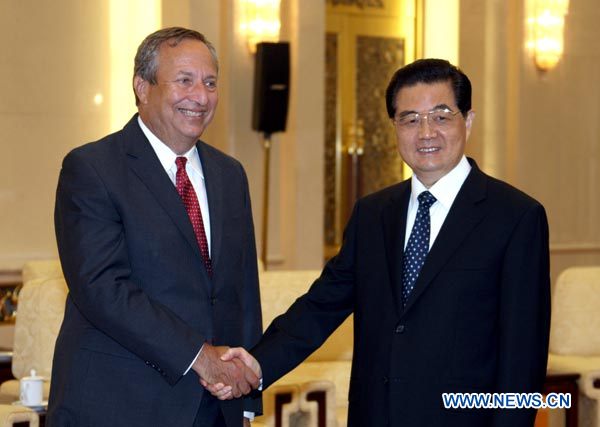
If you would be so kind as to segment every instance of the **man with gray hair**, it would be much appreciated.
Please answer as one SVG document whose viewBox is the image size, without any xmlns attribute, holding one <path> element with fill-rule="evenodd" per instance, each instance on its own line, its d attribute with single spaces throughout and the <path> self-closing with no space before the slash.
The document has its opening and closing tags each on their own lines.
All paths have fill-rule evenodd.
<svg viewBox="0 0 600 427">
<path fill-rule="evenodd" d="M 47 424 L 51 427 L 78 426 L 151 426 L 240 427 L 261 410 L 260 400 L 251 397 L 220 402 L 204 390 L 199 381 L 236 383 L 231 395 L 237 397 L 258 387 L 258 377 L 238 360 L 221 362 L 222 344 L 252 347 L 260 337 L 262 330 L 255 241 L 247 179 L 240 163 L 198 139 L 214 116 L 218 98 L 217 84 L 218 64 L 215 49 L 201 33 L 183 28 L 166 28 L 149 35 L 141 44 L 136 55 L 133 85 L 138 113 L 120 131 L 71 151 L 64 159 L 56 195 L 55 224 L 58 247 L 64 273 L 69 289 L 64 320 L 56 343 Z"/>
</svg>

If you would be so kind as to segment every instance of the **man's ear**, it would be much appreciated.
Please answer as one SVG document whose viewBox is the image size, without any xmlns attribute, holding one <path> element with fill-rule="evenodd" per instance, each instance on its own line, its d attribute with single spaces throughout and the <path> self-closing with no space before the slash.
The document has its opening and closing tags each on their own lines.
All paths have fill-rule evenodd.
<svg viewBox="0 0 600 427">
<path fill-rule="evenodd" d="M 475 117 L 475 112 L 472 110 L 470 110 L 467 114 L 466 121 L 465 119 L 466 131 L 466 139 L 468 139 L 470 135 L 473 121 Z"/>
<path fill-rule="evenodd" d="M 149 87 L 150 83 L 141 77 L 136 75 L 134 78 L 133 83 L 134 90 L 139 100 L 140 104 L 145 104 L 147 103 Z"/>
</svg>

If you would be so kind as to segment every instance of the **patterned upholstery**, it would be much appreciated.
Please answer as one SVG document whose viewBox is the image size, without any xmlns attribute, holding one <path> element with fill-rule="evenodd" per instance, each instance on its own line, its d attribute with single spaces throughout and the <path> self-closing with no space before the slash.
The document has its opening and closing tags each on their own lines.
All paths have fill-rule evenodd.
<svg viewBox="0 0 600 427">
<path fill-rule="evenodd" d="M 22 279 L 23 283 L 35 281 L 39 281 L 51 278 L 62 278 L 63 276 L 61 266 L 59 261 L 55 259 L 50 259 L 48 260 L 39 260 L 27 262 L 23 267 L 22 274 Z"/>
<path fill-rule="evenodd" d="M 554 290 L 553 299 L 550 340 L 550 351 L 548 365 L 549 370 L 560 372 L 575 372 L 580 373 L 579 387 L 580 391 L 579 424 L 584 427 L 600 427 L 600 389 L 595 389 L 592 382 L 600 378 L 600 305 L 600 267 L 572 267 L 562 272 L 558 278 Z"/>
<path fill-rule="evenodd" d="M 264 398 L 266 416 L 256 419 L 266 426 L 273 426 L 270 411 L 270 402 L 277 387 L 297 387 L 299 391 L 298 404 L 298 412 L 292 416 L 291 426 L 306 426 L 317 427 L 317 403 L 309 398 L 309 393 L 321 392 L 325 395 L 326 427 L 346 427 L 348 404 L 348 396 L 353 340 L 352 336 L 353 321 L 351 315 L 318 350 L 296 368 L 278 381 L 266 391 L 272 393 Z M 320 270 L 272 271 L 259 271 L 263 320 L 263 324 L 266 328 L 276 316 L 283 313 L 296 299 L 307 291 L 312 283 L 320 274 Z"/>
<path fill-rule="evenodd" d="M 284 427 L 317 427 L 318 403 L 310 397 L 317 393 L 323 393 L 327 427 L 342 427 L 346 425 L 347 401 L 352 353 L 352 316 L 335 331 L 326 343 L 298 367 L 265 391 L 263 398 L 265 415 L 257 418 L 255 425 L 267 427 L 275 426 L 276 409 L 279 404 L 280 420 L 278 424 Z M 15 328 L 13 364 L 12 369 L 16 379 L 26 376 L 33 367 L 41 375 L 49 379 L 55 340 L 61 324 L 68 290 L 58 260 L 28 262 L 23 269 L 23 287 L 20 294 L 18 312 Z M 278 315 L 282 313 L 301 295 L 306 292 L 312 283 L 321 273 L 317 270 L 279 271 L 265 271 L 261 269 L 259 273 L 260 280 L 263 323 L 265 327 Z M 0 394 L 10 394 L 18 401 L 19 389 L 18 379 L 0 384 Z M 285 403 L 278 402 L 278 397 L 284 395 L 291 401 Z M 50 386 L 45 383 L 45 399 Z"/>
<path fill-rule="evenodd" d="M 66 298 L 68 291 L 64 278 L 51 278 L 35 283 L 25 283 L 19 295 L 18 313 L 15 328 L 12 371 L 16 379 L 29 375 L 30 369 L 35 369 L 39 375 L 49 378 L 51 374 L 51 366 L 55 343 L 63 318 Z"/>
<path fill-rule="evenodd" d="M 600 356 L 600 304 L 600 267 L 577 267 L 565 270 L 558 279 L 554 295 L 554 300 L 550 348 L 551 353 L 566 355 L 591 356 Z"/>
<path fill-rule="evenodd" d="M 47 379 L 44 384 L 45 399 L 47 400 L 55 342 L 62 321 L 67 293 L 67 287 L 62 275 L 58 261 L 33 261 L 26 264 L 23 270 L 24 278 L 23 287 L 20 292 L 19 297 L 18 313 L 16 318 L 13 349 L 12 372 L 16 379 L 5 382 L 0 386 L 0 394 L 14 396 L 16 401 L 19 397 L 19 379 L 30 374 L 31 369 L 35 369 L 37 373 Z"/>
<path fill-rule="evenodd" d="M 268 271 L 259 273 L 263 322 L 263 327 L 267 327 L 275 317 L 285 312 L 296 299 L 307 291 L 320 274 L 320 270 L 289 270 L 285 271 Z M 306 360 L 311 362 L 344 360 L 352 361 L 352 335 L 353 321 L 351 315 L 321 347 Z"/>
</svg>

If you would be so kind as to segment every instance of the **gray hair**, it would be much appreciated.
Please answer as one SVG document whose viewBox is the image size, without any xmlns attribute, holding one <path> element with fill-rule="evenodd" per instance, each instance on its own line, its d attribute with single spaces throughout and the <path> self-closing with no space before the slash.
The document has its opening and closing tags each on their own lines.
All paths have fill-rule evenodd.
<svg viewBox="0 0 600 427">
<path fill-rule="evenodd" d="M 213 59 L 217 72 L 219 65 L 216 50 L 210 41 L 202 34 L 194 30 L 188 29 L 181 27 L 169 27 L 157 31 L 147 36 L 138 47 L 134 62 L 134 77 L 138 76 L 151 84 L 157 84 L 156 77 L 158 66 L 158 54 L 161 46 L 166 43 L 171 47 L 176 47 L 183 39 L 191 39 L 200 41 L 206 45 Z M 139 100 L 134 90 L 137 105 L 139 104 Z"/>
</svg>

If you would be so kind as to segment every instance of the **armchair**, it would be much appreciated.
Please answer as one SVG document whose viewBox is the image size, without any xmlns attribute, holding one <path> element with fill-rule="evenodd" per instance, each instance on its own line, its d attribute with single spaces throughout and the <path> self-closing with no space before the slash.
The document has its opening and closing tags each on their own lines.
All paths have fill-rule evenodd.
<svg viewBox="0 0 600 427">
<path fill-rule="evenodd" d="M 292 426 L 331 427 L 342 427 L 346 425 L 349 384 L 353 346 L 353 320 L 351 315 L 329 338 L 326 342 L 305 361 L 270 387 L 265 395 L 265 417 L 259 417 L 257 421 L 273 426 L 268 415 L 270 395 L 277 397 L 276 388 L 294 386 L 299 390 L 297 408 L 298 412 L 292 417 Z M 264 327 L 268 326 L 275 317 L 284 312 L 296 299 L 307 291 L 312 283 L 321 274 L 320 270 L 294 270 L 282 271 L 259 271 L 262 310 Z"/>
<path fill-rule="evenodd" d="M 59 261 L 33 261 L 26 264 L 23 269 L 23 287 L 19 295 L 18 314 L 16 318 L 13 348 L 12 372 L 15 379 L 6 381 L 0 385 L 0 394 L 3 400 L 19 400 L 19 379 L 28 374 L 33 369 L 48 380 L 44 382 L 44 399 L 47 400 L 49 391 L 49 382 L 55 342 L 62 321 L 68 289 L 62 276 Z"/>
<path fill-rule="evenodd" d="M 12 427 L 16 424 L 23 425 L 20 423 L 28 423 L 29 427 L 39 427 L 39 417 L 37 413 L 31 409 L 20 405 L 8 405 L 0 404 L 0 427 Z"/>
<path fill-rule="evenodd" d="M 340 326 L 324 345 L 298 367 L 265 391 L 263 399 L 265 416 L 257 418 L 256 426 L 313 426 L 340 427 L 345 426 L 348 403 L 347 401 L 352 353 L 352 319 L 350 318 Z M 12 369 L 15 379 L 0 384 L 0 401 L 11 402 L 19 399 L 19 378 L 28 375 L 32 368 L 45 378 L 50 378 L 55 341 L 62 322 L 68 289 L 58 260 L 28 262 L 23 269 L 23 287 L 20 293 L 15 329 Z M 317 270 L 280 271 L 261 271 L 260 275 L 261 299 L 263 310 L 263 323 L 266 327 L 276 316 L 282 313 L 301 295 L 305 293 L 321 272 Z M 10 406 L 6 415 L 14 418 L 18 407 Z M 45 384 L 44 399 L 48 397 L 49 381 Z M 4 425 L 0 407 L 0 427 Z"/>
<path fill-rule="evenodd" d="M 557 372 L 575 372 L 581 375 L 578 382 L 579 388 L 579 418 L 581 426 L 600 427 L 600 332 L 600 274 L 600 267 L 574 267 L 566 269 L 558 277 L 553 296 L 548 369 Z"/>
</svg>

